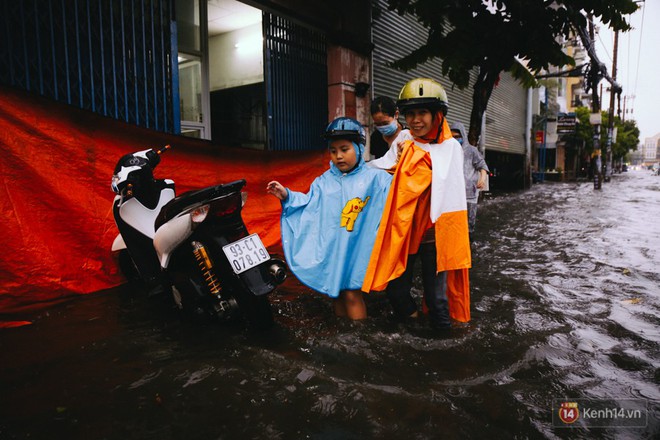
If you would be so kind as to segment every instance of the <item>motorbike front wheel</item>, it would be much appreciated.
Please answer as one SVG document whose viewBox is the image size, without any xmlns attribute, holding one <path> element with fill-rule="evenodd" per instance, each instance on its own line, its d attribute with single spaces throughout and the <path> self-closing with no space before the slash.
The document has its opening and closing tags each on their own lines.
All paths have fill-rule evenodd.
<svg viewBox="0 0 660 440">
<path fill-rule="evenodd" d="M 127 249 L 121 249 L 118 254 L 118 264 L 121 272 L 124 276 L 129 282 L 135 282 L 140 281 L 140 276 L 136 266 L 134 262 Z"/>
</svg>

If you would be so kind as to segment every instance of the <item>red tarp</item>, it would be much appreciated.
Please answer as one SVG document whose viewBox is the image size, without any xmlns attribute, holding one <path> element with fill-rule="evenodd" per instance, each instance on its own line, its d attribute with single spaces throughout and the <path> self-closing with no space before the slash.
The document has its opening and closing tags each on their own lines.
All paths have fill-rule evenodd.
<svg viewBox="0 0 660 440">
<path fill-rule="evenodd" d="M 326 152 L 299 152 L 277 153 L 217 146 L 208 142 L 154 132 L 8 88 L 0 88 L 0 312 L 9 312 L 58 299 L 73 294 L 87 294 L 124 283 L 110 249 L 117 232 L 111 209 L 114 194 L 110 187 L 110 179 L 118 159 L 126 153 L 170 144 L 173 148 L 165 154 L 155 173 L 156 178 L 172 178 L 177 184 L 177 193 L 243 178 L 247 180 L 248 200 L 242 215 L 250 232 L 257 232 L 268 247 L 278 245 L 280 240 L 279 201 L 265 192 L 266 182 L 276 179 L 295 190 L 306 191 L 313 179 L 328 168 L 329 157 Z"/>
</svg>

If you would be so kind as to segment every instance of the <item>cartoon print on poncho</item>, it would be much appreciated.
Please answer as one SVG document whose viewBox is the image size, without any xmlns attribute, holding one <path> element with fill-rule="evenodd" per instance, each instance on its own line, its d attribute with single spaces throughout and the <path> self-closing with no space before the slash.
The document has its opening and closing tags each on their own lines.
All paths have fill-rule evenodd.
<svg viewBox="0 0 660 440">
<path fill-rule="evenodd" d="M 342 211 L 341 222 L 341 227 L 345 227 L 347 231 L 352 232 L 358 215 L 362 210 L 369 200 L 371 198 L 368 196 L 363 203 L 359 197 L 355 197 L 355 198 L 348 201 Z"/>
<path fill-rule="evenodd" d="M 288 196 L 282 203 L 281 227 L 283 248 L 286 260 L 292 272 L 302 283 L 319 292 L 336 298 L 341 290 L 360 289 L 362 284 L 376 236 L 392 176 L 385 171 L 367 167 L 363 159 L 363 145 L 354 143 L 358 158 L 357 166 L 348 173 L 343 173 L 330 161 L 330 169 L 314 180 L 307 194 L 288 190 Z"/>
</svg>

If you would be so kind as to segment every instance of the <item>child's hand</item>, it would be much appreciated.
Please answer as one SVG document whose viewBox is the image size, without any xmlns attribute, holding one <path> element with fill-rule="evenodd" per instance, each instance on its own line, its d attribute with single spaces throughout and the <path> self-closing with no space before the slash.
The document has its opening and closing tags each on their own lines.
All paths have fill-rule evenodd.
<svg viewBox="0 0 660 440">
<path fill-rule="evenodd" d="M 404 149 L 404 145 L 405 141 L 401 140 L 403 141 L 401 141 L 397 143 L 397 157 L 396 162 L 398 163 Z"/>
<path fill-rule="evenodd" d="M 281 201 L 286 199 L 288 195 L 287 189 L 277 181 L 272 181 L 267 184 L 266 192 L 276 197 Z"/>
</svg>

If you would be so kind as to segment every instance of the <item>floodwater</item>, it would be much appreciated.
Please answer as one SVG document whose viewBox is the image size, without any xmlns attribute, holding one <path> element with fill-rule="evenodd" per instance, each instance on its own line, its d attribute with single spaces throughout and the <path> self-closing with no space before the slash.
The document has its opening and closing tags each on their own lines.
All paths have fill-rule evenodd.
<svg viewBox="0 0 660 440">
<path fill-rule="evenodd" d="M 386 299 L 376 294 L 368 297 L 369 320 L 355 324 L 334 317 L 327 299 L 289 282 L 272 299 L 277 315 L 277 328 L 263 335 L 240 327 L 181 321 L 165 301 L 147 297 L 126 287 L 83 297 L 18 319 L 32 319 L 33 325 L 0 331 L 0 439 L 394 439 L 659 438 L 660 427 L 660 178 L 642 170 L 616 175 L 597 192 L 591 183 L 543 183 L 521 193 L 491 196 L 480 205 L 473 246 L 472 293 L 473 321 L 446 334 L 433 333 L 424 321 L 403 324 L 392 320 Z M 553 426 L 553 399 L 634 399 L 645 404 L 646 418 L 642 427 L 593 428 L 584 418 L 571 425 Z"/>
</svg>

